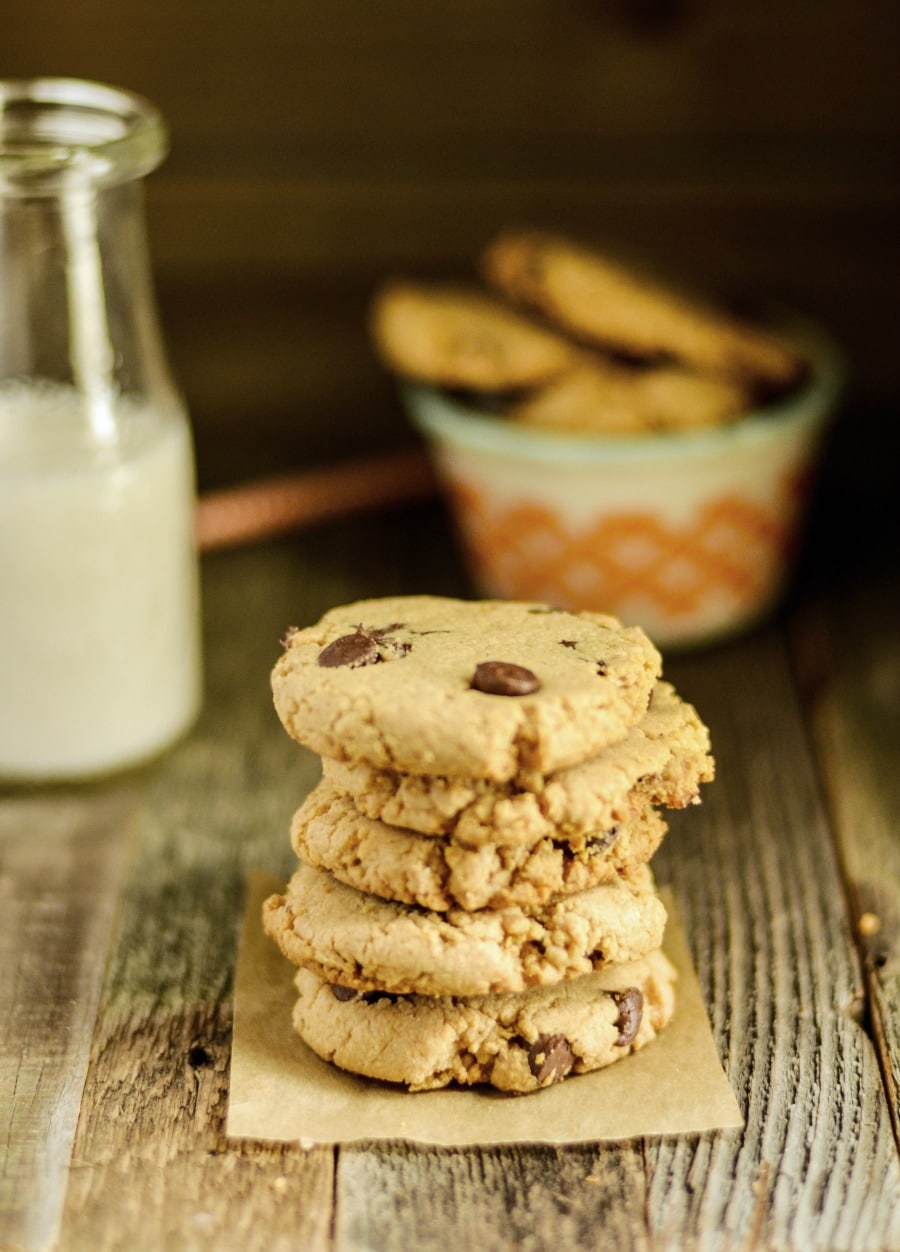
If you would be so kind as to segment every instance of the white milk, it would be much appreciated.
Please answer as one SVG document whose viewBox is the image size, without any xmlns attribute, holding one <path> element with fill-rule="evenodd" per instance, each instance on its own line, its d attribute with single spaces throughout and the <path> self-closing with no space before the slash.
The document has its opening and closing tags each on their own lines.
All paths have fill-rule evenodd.
<svg viewBox="0 0 900 1252">
<path fill-rule="evenodd" d="M 188 424 L 181 413 L 140 408 L 116 409 L 118 437 L 111 445 L 89 444 L 78 399 L 73 389 L 21 385 L 0 388 L 0 776 L 9 779 L 76 778 L 119 768 L 152 755 L 184 731 L 196 715 L 200 697 L 199 604 L 193 536 L 193 458 Z"/>
</svg>

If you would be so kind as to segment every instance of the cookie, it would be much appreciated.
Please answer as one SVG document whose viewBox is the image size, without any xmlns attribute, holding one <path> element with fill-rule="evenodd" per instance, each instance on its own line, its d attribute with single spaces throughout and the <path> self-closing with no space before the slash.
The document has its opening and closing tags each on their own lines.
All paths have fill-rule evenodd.
<svg viewBox="0 0 900 1252">
<path fill-rule="evenodd" d="M 322 759 L 324 777 L 340 790 L 350 793 L 357 808 L 367 816 L 429 835 L 454 835 L 457 840 L 473 847 L 483 843 L 533 845 L 539 840 L 565 838 L 573 849 L 628 818 L 634 806 L 636 789 L 640 801 L 679 809 L 699 800 L 699 785 L 712 780 L 714 769 L 709 733 L 693 706 L 679 697 L 669 682 L 656 683 L 648 710 L 626 736 L 583 763 L 547 776 L 533 774 L 522 782 L 494 785 L 480 779 L 409 775 L 375 768 L 365 763 Z"/>
<path fill-rule="evenodd" d="M 563 238 L 540 231 L 513 231 L 503 234 L 486 249 L 483 258 L 483 270 L 490 285 L 524 308 L 534 311 L 588 343 L 640 360 L 680 362 L 697 370 L 735 378 L 762 392 L 787 390 L 802 378 L 803 366 L 796 353 L 777 337 L 688 299 L 651 278 L 637 274 L 594 251 Z"/>
<path fill-rule="evenodd" d="M 468 846 L 452 837 L 425 835 L 361 815 L 350 797 L 325 780 L 313 791 L 295 815 L 292 827 L 292 844 L 300 860 L 328 872 L 359 891 L 437 911 L 459 908 L 471 911 L 512 906 L 534 909 L 561 895 L 583 891 L 648 861 L 657 849 L 667 829 L 662 816 L 646 804 L 618 825 L 582 840 L 578 851 L 563 840 L 545 837 L 532 844 Z"/>
<path fill-rule="evenodd" d="M 523 1093 L 547 1087 L 568 1076 L 603 1068 L 647 1045 L 667 1025 L 673 1015 L 675 970 L 658 949 L 640 960 L 611 967 L 553 987 L 533 989 L 521 994 L 490 995 L 465 999 L 361 993 L 341 985 L 331 985 L 306 969 L 299 971 L 295 982 L 299 995 L 293 1014 L 295 1030 L 320 1057 L 348 1071 L 422 1091 L 457 1084 L 465 1086 L 485 1084 L 506 1092 Z"/>
<path fill-rule="evenodd" d="M 524 425 L 570 433 L 632 436 L 697 429 L 726 422 L 746 412 L 752 401 L 746 387 L 729 379 L 699 375 L 678 367 L 637 368 L 599 361 L 566 373 L 507 408 L 507 417 Z"/>
<path fill-rule="evenodd" d="M 521 991 L 530 986 L 554 984 L 613 964 L 642 957 L 661 944 L 666 915 L 646 865 L 609 883 L 572 895 L 533 912 L 514 907 L 474 912 L 455 909 L 440 913 L 362 893 L 324 872 L 301 864 L 282 894 L 270 896 L 263 906 L 263 926 L 289 960 L 330 982 L 360 989 L 432 996 L 466 996 Z"/>
<path fill-rule="evenodd" d="M 579 350 L 562 336 L 538 326 L 488 293 L 459 285 L 432 285 L 395 281 L 384 286 L 375 296 L 371 312 L 371 337 L 386 367 L 407 378 L 442 386 L 499 392 L 534 386 L 548 380 L 575 363 Z"/>
<path fill-rule="evenodd" d="M 318 754 L 407 773 L 485 778 L 499 783 L 532 771 L 545 774 L 586 759 L 622 737 L 645 713 L 661 664 L 659 653 L 639 627 L 624 627 L 614 618 L 598 613 L 569 613 L 541 604 L 499 600 L 467 601 L 425 595 L 364 601 L 331 610 L 316 625 L 287 633 L 284 652 L 271 673 L 275 708 L 289 735 Z"/>
</svg>

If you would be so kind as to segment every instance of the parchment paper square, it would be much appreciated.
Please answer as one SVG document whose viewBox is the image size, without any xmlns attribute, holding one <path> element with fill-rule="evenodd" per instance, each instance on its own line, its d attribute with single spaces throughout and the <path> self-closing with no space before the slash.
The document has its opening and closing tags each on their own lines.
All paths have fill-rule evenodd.
<svg viewBox="0 0 900 1252">
<path fill-rule="evenodd" d="M 229 1105 L 225 1132 L 229 1137 L 301 1142 L 304 1146 L 370 1140 L 408 1140 L 424 1144 L 466 1146 L 519 1142 L 564 1144 L 699 1132 L 743 1126 L 741 1113 L 719 1061 L 697 981 L 670 895 L 661 891 L 669 916 L 664 949 L 679 971 L 675 1019 L 651 1045 L 604 1070 L 576 1077 L 524 1097 L 486 1091 L 450 1089 L 410 1094 L 405 1089 L 348 1074 L 319 1059 L 294 1032 L 291 1023 L 295 970 L 263 933 L 260 918 L 263 899 L 283 885 L 269 875 L 251 875 L 237 961 Z"/>
</svg>

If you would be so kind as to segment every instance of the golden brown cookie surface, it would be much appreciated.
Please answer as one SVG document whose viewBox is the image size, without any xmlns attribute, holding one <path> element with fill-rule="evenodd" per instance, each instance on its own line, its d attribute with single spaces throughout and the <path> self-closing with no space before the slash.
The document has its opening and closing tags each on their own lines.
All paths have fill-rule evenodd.
<svg viewBox="0 0 900 1252">
<path fill-rule="evenodd" d="M 292 844 L 300 860 L 326 871 L 360 891 L 438 911 L 460 908 L 471 911 L 512 906 L 536 909 L 564 894 L 572 894 L 615 879 L 619 874 L 647 862 L 657 849 L 667 828 L 664 820 L 652 806 L 635 804 L 634 812 L 610 830 L 595 832 L 575 849 L 562 838 L 543 837 L 532 843 L 468 845 L 452 837 L 425 835 L 363 816 L 349 797 L 323 780 L 296 813 L 292 827 Z"/>
<path fill-rule="evenodd" d="M 374 297 L 370 318 L 371 334 L 380 355 L 389 368 L 405 377 L 443 386 L 500 392 L 541 384 L 571 366 L 579 356 L 576 346 L 549 329 L 540 328 L 520 313 L 507 307 L 497 298 L 476 288 L 449 284 L 433 285 L 395 281 L 384 286 Z"/>
<path fill-rule="evenodd" d="M 288 733 L 318 754 L 413 773 L 508 780 L 523 771 L 548 772 L 585 759 L 625 734 L 645 712 L 662 663 L 658 652 L 639 628 L 622 626 L 616 619 L 597 613 L 566 613 L 543 604 L 496 600 L 466 601 L 443 597 L 409 596 L 358 602 L 328 611 L 316 625 L 289 632 L 284 653 L 273 668 L 272 685 L 276 709 Z"/>
<path fill-rule="evenodd" d="M 633 271 L 595 251 L 560 236 L 540 231 L 509 231 L 497 238 L 484 252 L 483 269 L 490 284 L 524 309 L 532 310 L 586 342 L 645 361 L 678 361 L 699 371 L 733 378 L 755 388 L 780 390 L 794 385 L 802 369 L 795 353 L 778 338 L 754 326 L 747 325 L 684 296 L 660 282 Z"/>
<path fill-rule="evenodd" d="M 564 374 L 509 405 L 506 416 L 525 425 L 570 433 L 633 436 L 701 428 L 731 421 L 751 405 L 748 389 L 729 379 L 700 375 L 676 366 L 630 367 L 597 357 L 593 361 Z"/>
<path fill-rule="evenodd" d="M 324 775 L 337 789 L 350 793 L 357 808 L 367 816 L 429 835 L 454 835 L 458 841 L 475 848 L 481 844 L 532 845 L 543 838 L 564 839 L 577 850 L 582 841 L 628 818 L 635 806 L 634 792 L 638 792 L 639 802 L 682 808 L 698 800 L 699 785 L 711 781 L 714 770 L 709 733 L 693 706 L 679 697 L 669 682 L 656 683 L 647 712 L 618 740 L 583 762 L 546 776 L 535 775 L 520 783 L 493 784 L 481 779 L 409 775 L 375 768 L 364 762 L 323 760 Z"/>
<path fill-rule="evenodd" d="M 299 995 L 293 1015 L 295 1029 L 319 1056 L 346 1070 L 424 1091 L 454 1083 L 466 1086 L 485 1084 L 503 1091 L 523 1093 L 549 1086 L 569 1076 L 605 1067 L 647 1045 L 668 1023 L 674 1011 L 675 970 L 659 950 L 642 958 L 550 988 L 538 988 L 521 994 L 495 995 L 468 999 L 368 994 L 328 983 L 309 971 L 301 969 L 295 981 Z"/>
<path fill-rule="evenodd" d="M 642 865 L 630 874 L 531 911 L 515 907 L 468 912 L 459 908 L 440 913 L 358 892 L 325 873 L 301 864 L 282 894 L 270 897 L 263 909 L 264 927 L 290 961 L 334 983 L 365 990 L 436 996 L 464 996 L 521 991 L 530 986 L 551 985 L 614 964 L 639 958 L 661 945 L 666 917 L 665 909 L 656 894 L 650 869 Z"/>
</svg>

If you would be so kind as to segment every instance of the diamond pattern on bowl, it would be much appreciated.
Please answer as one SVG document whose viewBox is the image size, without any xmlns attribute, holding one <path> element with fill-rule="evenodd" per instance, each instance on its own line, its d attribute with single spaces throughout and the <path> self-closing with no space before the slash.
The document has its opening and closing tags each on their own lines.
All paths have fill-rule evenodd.
<svg viewBox="0 0 900 1252">
<path fill-rule="evenodd" d="M 791 549 L 801 483 L 793 476 L 783 481 L 777 498 L 766 507 L 736 491 L 706 499 L 686 523 L 672 524 L 661 512 L 625 511 L 605 514 L 586 527 L 573 528 L 567 519 L 548 505 L 529 502 L 497 503 L 471 483 L 455 485 L 456 514 L 477 575 L 500 596 L 542 599 L 576 608 L 603 608 L 616 613 L 617 606 L 640 599 L 674 620 L 700 611 L 711 596 L 738 612 L 754 608 L 774 590 Z"/>
</svg>

